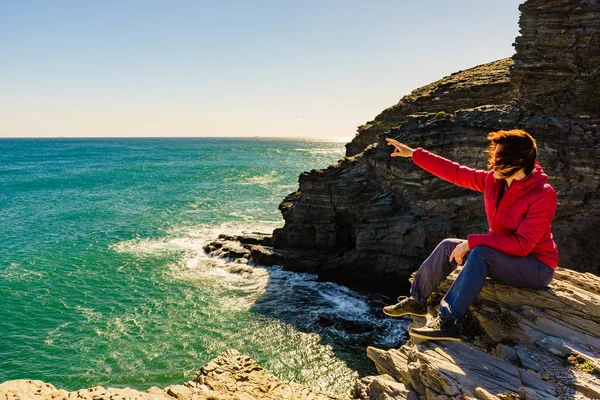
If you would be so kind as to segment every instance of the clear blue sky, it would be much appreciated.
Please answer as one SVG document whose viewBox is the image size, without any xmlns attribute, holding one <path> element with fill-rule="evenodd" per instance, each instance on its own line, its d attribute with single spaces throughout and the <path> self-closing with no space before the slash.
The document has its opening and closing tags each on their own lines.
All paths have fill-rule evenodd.
<svg viewBox="0 0 600 400">
<path fill-rule="evenodd" d="M 44 0 L 26 1 L 0 0 L 0 137 L 89 136 L 281 136 L 352 137 L 361 125 L 414 89 L 456 71 L 513 55 L 513 41 L 518 34 L 519 2 L 514 0 L 422 0 L 218 1 L 75 0 L 49 1 Z"/>
</svg>

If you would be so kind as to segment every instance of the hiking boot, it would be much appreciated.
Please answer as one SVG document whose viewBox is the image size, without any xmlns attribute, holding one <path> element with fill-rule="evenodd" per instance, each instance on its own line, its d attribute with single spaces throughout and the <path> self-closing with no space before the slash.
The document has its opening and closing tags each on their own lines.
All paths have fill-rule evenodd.
<svg viewBox="0 0 600 400">
<path fill-rule="evenodd" d="M 461 334 L 460 327 L 452 321 L 448 319 L 443 319 L 438 316 L 432 321 L 425 326 L 420 328 L 413 328 L 409 329 L 409 335 L 420 339 L 431 340 L 436 340 L 461 341 Z"/>
<path fill-rule="evenodd" d="M 398 298 L 398 304 L 390 305 L 383 308 L 383 311 L 387 316 L 398 317 L 406 315 L 427 316 L 427 307 L 418 303 L 411 297 L 402 296 Z"/>
</svg>

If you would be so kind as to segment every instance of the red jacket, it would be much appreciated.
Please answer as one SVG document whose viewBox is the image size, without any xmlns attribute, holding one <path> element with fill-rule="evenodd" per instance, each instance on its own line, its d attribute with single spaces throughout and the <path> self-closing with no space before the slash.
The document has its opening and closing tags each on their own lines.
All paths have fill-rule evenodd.
<svg viewBox="0 0 600 400">
<path fill-rule="evenodd" d="M 551 223 L 556 212 L 557 198 L 555 190 L 546 182 L 547 176 L 537 161 L 533 171 L 523 179 L 513 181 L 504 195 L 500 198 L 505 182 L 494 178 L 492 170 L 477 170 L 461 165 L 418 147 L 414 152 L 412 157 L 415 164 L 438 177 L 460 186 L 484 193 L 484 200 L 489 230 L 488 234 L 472 234 L 467 237 L 470 249 L 482 245 L 490 247 L 514 256 L 525 256 L 530 254 L 553 269 L 558 266 L 558 251 L 551 232 Z"/>
</svg>

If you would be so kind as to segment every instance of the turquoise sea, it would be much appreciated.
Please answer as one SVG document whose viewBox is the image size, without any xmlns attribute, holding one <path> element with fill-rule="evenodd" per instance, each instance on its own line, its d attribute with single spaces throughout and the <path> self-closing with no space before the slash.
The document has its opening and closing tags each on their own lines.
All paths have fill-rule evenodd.
<svg viewBox="0 0 600 400">
<path fill-rule="evenodd" d="M 278 377 L 336 393 L 346 393 L 356 376 L 377 373 L 365 354 L 365 346 L 391 347 L 402 342 L 406 321 L 383 318 L 378 300 L 333 283 L 319 281 L 316 276 L 284 271 L 279 267 L 255 268 L 251 275 L 228 274 L 225 260 L 209 258 L 201 248 L 220 233 L 260 230 L 268 232 L 284 223 L 277 207 L 283 198 L 297 189 L 299 172 L 326 167 L 343 156 L 344 143 L 311 140 L 250 138 L 165 139 L 0 139 L 0 382 L 12 379 L 40 379 L 69 390 L 98 385 L 144 389 L 154 385 L 161 387 L 191 379 L 197 369 L 229 347 L 249 355 Z"/>
</svg>

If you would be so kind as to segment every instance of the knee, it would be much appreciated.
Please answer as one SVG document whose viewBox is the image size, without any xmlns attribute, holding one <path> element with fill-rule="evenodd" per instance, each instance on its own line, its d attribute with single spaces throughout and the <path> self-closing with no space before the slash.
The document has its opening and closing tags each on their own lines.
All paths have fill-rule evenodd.
<svg viewBox="0 0 600 400">
<path fill-rule="evenodd" d="M 475 274 L 484 276 L 484 277 L 488 275 L 489 270 L 492 263 L 491 252 L 491 248 L 484 246 L 479 246 L 471 250 L 465 263 L 463 269 L 464 273 L 469 274 Z"/>
<path fill-rule="evenodd" d="M 488 261 L 490 260 L 492 255 L 495 250 L 489 247 L 485 246 L 478 246 L 473 249 L 469 252 L 468 258 L 471 259 L 481 261 Z"/>
<path fill-rule="evenodd" d="M 450 255 L 452 251 L 456 248 L 457 245 L 461 243 L 461 240 L 449 238 L 443 240 L 438 244 L 437 249 L 441 251 Z"/>
</svg>

